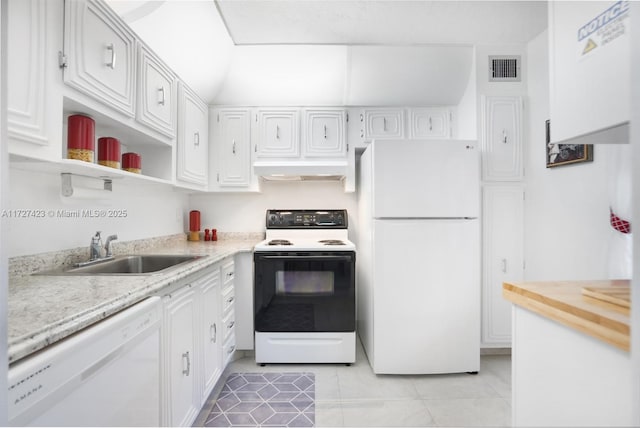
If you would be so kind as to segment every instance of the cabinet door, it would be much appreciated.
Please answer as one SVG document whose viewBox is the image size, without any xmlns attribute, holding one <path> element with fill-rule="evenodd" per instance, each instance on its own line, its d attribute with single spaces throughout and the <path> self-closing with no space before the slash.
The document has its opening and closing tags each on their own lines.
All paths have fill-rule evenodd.
<svg viewBox="0 0 640 428">
<path fill-rule="evenodd" d="M 518 181 L 523 179 L 523 173 L 521 123 L 522 99 L 518 97 L 507 97 L 485 96 L 482 103 L 482 149 L 483 181 Z"/>
<path fill-rule="evenodd" d="M 202 305 L 201 310 L 201 331 L 203 379 L 204 384 L 201 396 L 201 403 L 204 403 L 213 389 L 222 372 L 222 346 L 224 334 L 224 327 L 221 321 L 220 308 L 220 269 L 216 268 L 213 272 L 199 281 L 201 293 L 200 301 Z"/>
<path fill-rule="evenodd" d="M 178 115 L 177 168 L 177 179 L 202 186 L 207 186 L 208 172 L 208 112 L 206 104 L 185 84 L 179 84 L 179 96 L 180 102 Z"/>
<path fill-rule="evenodd" d="M 502 283 L 506 281 L 521 281 L 523 277 L 523 250 L 524 192 L 521 185 L 485 185 L 483 189 L 483 312 L 482 334 L 483 346 L 511 346 L 511 304 L 502 297 Z"/>
<path fill-rule="evenodd" d="M 238 349 L 247 350 L 254 350 L 254 336 L 253 283 L 253 259 L 251 253 L 242 252 L 235 255 L 234 266 L 234 285 L 235 303 L 234 301 L 236 323 L 235 332 Z"/>
<path fill-rule="evenodd" d="M 177 81 L 175 75 L 145 46 L 140 43 L 138 70 L 139 68 L 138 99 L 137 120 L 142 123 L 170 137 L 174 137 L 176 132 L 176 115 Z"/>
<path fill-rule="evenodd" d="M 135 71 L 136 65 L 135 56 L 136 48 L 134 34 L 104 2 L 93 0 L 67 0 L 65 4 L 65 32 L 64 41 L 67 66 L 64 70 L 64 83 L 131 117 L 134 117 Z"/>
<path fill-rule="evenodd" d="M 636 2 L 562 1 L 548 3 L 550 85 L 549 92 L 550 119 L 552 127 L 551 142 L 573 144 L 604 143 L 628 143 L 632 87 L 637 84 L 637 72 L 632 75 L 632 46 L 637 46 L 638 38 L 637 30 L 629 31 L 630 27 L 636 27 L 636 23 L 631 24 L 631 5 Z"/>
<path fill-rule="evenodd" d="M 257 158 L 288 158 L 300 156 L 299 132 L 299 113 L 297 109 L 275 109 L 273 110 L 259 109 L 256 114 L 257 121 L 256 144 L 255 149 Z"/>
<path fill-rule="evenodd" d="M 196 378 L 197 368 L 195 359 L 197 350 L 195 346 L 195 334 L 196 330 L 195 319 L 196 307 L 195 292 L 189 287 L 165 299 L 165 376 L 167 384 L 165 405 L 166 409 L 166 425 L 173 426 L 190 426 L 200 409 L 200 403 Z"/>
<path fill-rule="evenodd" d="M 363 122 L 363 129 L 364 139 L 368 141 L 381 138 L 404 138 L 404 110 L 400 109 L 365 109 L 361 118 L 361 122 Z"/>
<path fill-rule="evenodd" d="M 410 109 L 410 138 L 419 139 L 442 138 L 451 138 L 450 121 L 450 113 L 449 109 L 435 108 Z"/>
<path fill-rule="evenodd" d="M 346 114 L 344 109 L 306 109 L 304 113 L 303 138 L 303 155 L 308 158 L 325 158 L 346 157 L 347 151 L 347 147 L 345 139 L 345 123 Z"/>
<path fill-rule="evenodd" d="M 224 109 L 218 111 L 216 116 L 217 128 L 215 143 L 217 147 L 219 171 L 218 181 L 220 186 L 227 187 L 246 187 L 250 185 L 251 178 L 250 127 L 250 111 L 243 109 Z"/>
<path fill-rule="evenodd" d="M 47 104 L 45 87 L 46 75 L 46 68 L 45 59 L 47 51 L 47 3 L 39 0 L 14 0 L 8 2 L 7 61 L 8 83 L 7 132 L 10 139 L 37 145 L 44 145 L 48 144 L 45 113 Z"/>
</svg>

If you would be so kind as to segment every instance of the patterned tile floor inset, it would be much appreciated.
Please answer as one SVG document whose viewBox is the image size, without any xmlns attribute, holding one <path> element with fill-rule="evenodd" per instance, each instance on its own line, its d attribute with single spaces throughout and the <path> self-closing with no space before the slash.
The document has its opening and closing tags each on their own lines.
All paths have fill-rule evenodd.
<svg viewBox="0 0 640 428">
<path fill-rule="evenodd" d="M 228 377 L 204 425 L 208 427 L 313 427 L 315 423 L 315 375 L 311 373 L 232 373 Z"/>
</svg>

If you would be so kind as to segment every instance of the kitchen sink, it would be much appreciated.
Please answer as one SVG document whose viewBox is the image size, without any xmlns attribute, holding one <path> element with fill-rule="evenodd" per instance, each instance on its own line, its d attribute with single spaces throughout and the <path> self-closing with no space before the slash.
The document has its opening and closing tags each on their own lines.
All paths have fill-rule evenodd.
<svg viewBox="0 0 640 428">
<path fill-rule="evenodd" d="M 192 255 L 131 255 L 127 256 L 119 256 L 109 260 L 101 261 L 84 266 L 71 268 L 64 270 L 56 270 L 39 272 L 37 275 L 147 275 L 157 273 L 176 267 L 203 257 L 204 256 Z"/>
</svg>

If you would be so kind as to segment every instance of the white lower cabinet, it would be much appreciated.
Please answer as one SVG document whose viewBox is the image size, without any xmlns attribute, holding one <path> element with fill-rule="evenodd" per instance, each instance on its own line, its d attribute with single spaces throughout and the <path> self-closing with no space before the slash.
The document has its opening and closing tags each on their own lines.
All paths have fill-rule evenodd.
<svg viewBox="0 0 640 428">
<path fill-rule="evenodd" d="M 164 387 L 163 426 L 187 426 L 191 424 L 197 415 L 200 408 L 197 380 L 196 348 L 197 312 L 196 307 L 199 302 L 195 288 L 190 283 L 174 294 L 166 296 L 164 300 L 163 383 Z"/>
<path fill-rule="evenodd" d="M 482 297 L 482 347 L 510 347 L 512 326 L 511 319 L 511 305 L 502 296 L 502 282 L 507 281 L 523 281 L 524 271 L 523 267 L 524 259 L 523 253 L 524 191 L 522 185 L 512 184 L 483 185 L 483 274 Z"/>
<path fill-rule="evenodd" d="M 198 281 L 198 285 L 201 296 L 202 305 L 201 310 L 200 335 L 200 342 L 202 345 L 202 368 L 203 386 L 200 395 L 200 402 L 204 403 L 213 389 L 221 374 L 222 370 L 221 348 L 222 340 L 220 309 L 220 270 L 216 267 L 212 272 Z"/>
<path fill-rule="evenodd" d="M 233 258 L 228 258 L 187 279 L 182 287 L 163 297 L 164 309 L 162 359 L 162 374 L 163 426 L 191 426 L 219 379 L 226 365 L 232 358 L 235 348 L 234 311 Z"/>
</svg>

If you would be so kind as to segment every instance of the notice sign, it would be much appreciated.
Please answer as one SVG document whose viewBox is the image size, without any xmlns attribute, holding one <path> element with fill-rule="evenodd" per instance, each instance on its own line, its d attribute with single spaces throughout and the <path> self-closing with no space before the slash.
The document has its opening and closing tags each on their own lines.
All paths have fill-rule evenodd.
<svg viewBox="0 0 640 428">
<path fill-rule="evenodd" d="M 577 30 L 578 52 L 578 57 L 583 58 L 598 52 L 605 48 L 609 44 L 629 33 L 628 23 L 629 13 L 629 0 L 622 0 L 617 2 L 589 21 L 585 23 Z"/>
</svg>

